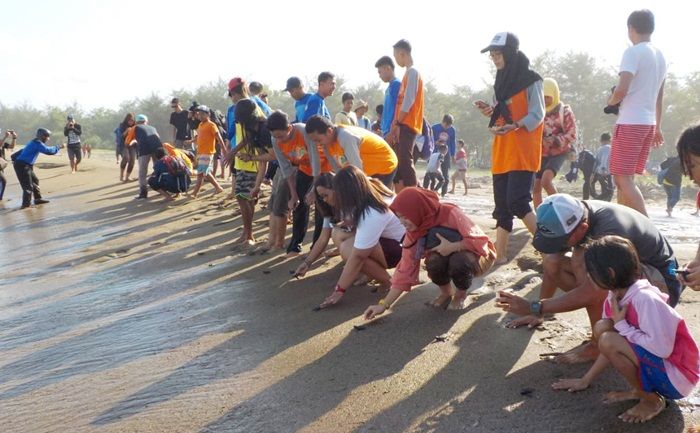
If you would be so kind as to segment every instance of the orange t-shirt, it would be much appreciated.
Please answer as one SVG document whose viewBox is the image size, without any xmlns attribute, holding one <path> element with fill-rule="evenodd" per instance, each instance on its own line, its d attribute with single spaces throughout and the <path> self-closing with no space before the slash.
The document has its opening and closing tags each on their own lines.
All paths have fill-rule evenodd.
<svg viewBox="0 0 700 433">
<path fill-rule="evenodd" d="M 197 148 L 197 154 L 206 155 L 204 154 L 212 155 L 216 153 L 216 137 L 219 132 L 217 127 L 210 119 L 204 122 L 201 122 L 197 130 L 197 136 L 196 140 Z"/>
<path fill-rule="evenodd" d="M 526 171 L 535 172 L 539 171 L 541 162 L 543 123 L 540 123 L 534 130 L 530 131 L 523 127 L 500 136 L 494 136 L 492 148 L 492 174 L 501 174 L 513 171 Z M 512 119 L 516 121 L 526 117 L 528 112 L 527 89 L 523 89 L 506 102 L 510 111 Z M 500 126 L 505 121 L 500 117 L 496 124 Z"/>
<path fill-rule="evenodd" d="M 424 106 L 424 95 L 422 78 L 416 69 L 410 66 L 406 71 L 402 80 L 397 100 L 395 116 L 398 119 L 402 109 L 403 102 L 405 98 L 410 77 L 418 81 L 414 100 L 406 116 L 400 123 L 408 127 L 418 134 L 422 133 Z"/>
<path fill-rule="evenodd" d="M 125 133 L 125 140 L 124 142 L 126 146 L 130 146 L 130 144 L 134 139 L 135 141 L 135 126 L 128 127 Z"/>
<path fill-rule="evenodd" d="M 395 170 L 398 165 L 397 156 L 386 141 L 378 135 L 361 127 L 349 126 L 337 126 L 337 140 L 325 147 L 324 152 L 340 167 L 347 165 L 354 165 L 361 169 L 368 176 L 389 174 Z"/>
<path fill-rule="evenodd" d="M 308 151 L 304 135 L 295 128 L 291 138 L 286 141 L 277 141 L 277 145 L 282 152 L 289 160 L 292 165 L 298 167 L 300 171 L 301 171 L 309 176 L 313 176 L 313 172 L 310 155 Z M 330 164 L 326 158 L 320 153 L 320 167 L 321 173 L 330 172 L 331 170 Z M 314 142 L 310 145 L 316 146 Z"/>
</svg>

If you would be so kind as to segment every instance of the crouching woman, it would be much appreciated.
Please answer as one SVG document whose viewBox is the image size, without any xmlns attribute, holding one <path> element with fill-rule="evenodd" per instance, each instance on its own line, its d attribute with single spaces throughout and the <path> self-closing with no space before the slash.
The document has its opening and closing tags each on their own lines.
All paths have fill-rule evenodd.
<svg viewBox="0 0 700 433">
<path fill-rule="evenodd" d="M 153 154 L 156 159 L 154 166 L 154 171 L 148 180 L 148 185 L 154 190 L 158 192 L 164 197 L 167 202 L 179 198 L 181 193 L 186 193 L 191 183 L 189 172 L 185 163 L 182 159 L 174 156 L 166 155 L 165 151 L 162 147 L 156 149 Z"/>
<path fill-rule="evenodd" d="M 439 286 L 441 293 L 430 305 L 453 309 L 465 309 L 467 290 L 471 287 L 472 279 L 486 273 L 491 267 L 496 259 L 495 247 L 481 229 L 454 204 L 440 203 L 438 195 L 432 191 L 412 187 L 401 190 L 389 208 L 394 212 L 406 229 L 401 259 L 391 279 L 391 289 L 385 298 L 377 305 L 369 306 L 363 317 L 368 320 L 386 311 L 405 292 L 418 283 L 421 259 L 425 258 L 428 275 L 432 282 Z"/>
</svg>

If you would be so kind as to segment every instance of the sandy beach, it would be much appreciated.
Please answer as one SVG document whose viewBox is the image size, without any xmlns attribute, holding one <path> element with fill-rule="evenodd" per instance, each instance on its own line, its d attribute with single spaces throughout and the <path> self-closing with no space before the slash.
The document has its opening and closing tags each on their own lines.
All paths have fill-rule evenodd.
<svg viewBox="0 0 700 433">
<path fill-rule="evenodd" d="M 566 351 L 584 341 L 590 328 L 584 311 L 558 315 L 536 330 L 503 328 L 510 318 L 494 306 L 495 290 L 511 288 L 534 299 L 542 279 L 528 233 L 518 221 L 510 247 L 511 262 L 474 281 L 466 311 L 439 311 L 423 305 L 438 293 L 431 282 L 417 287 L 394 310 L 368 325 L 360 317 L 367 306 L 381 298 L 367 286 L 351 288 L 339 306 L 318 312 L 311 311 L 333 288 L 342 266 L 338 258 L 327 259 L 301 279 L 290 278 L 300 259 L 284 259 L 282 252 L 255 256 L 231 244 L 241 230 L 235 202 L 214 194 L 211 185 L 195 200 L 182 199 L 168 205 L 152 191 L 149 201 L 135 201 L 137 183 L 119 183 L 113 152 L 102 151 L 83 161 L 79 172 L 71 176 L 66 155 L 40 157 L 36 169 L 48 205 L 20 211 L 20 189 L 10 166 L 6 201 L 0 202 L 0 427 L 1 432 L 230 432 L 253 433 L 310 432 L 346 433 L 383 432 L 680 432 L 700 421 L 695 409 L 700 403 L 700 393 L 674 403 L 653 421 L 643 425 L 628 426 L 615 417 L 633 404 L 602 405 L 603 392 L 627 388 L 622 378 L 610 369 L 587 390 L 574 394 L 550 389 L 557 378 L 582 376 L 589 365 L 565 366 L 539 359 L 542 353 Z M 651 218 L 667 233 L 681 262 L 691 259 L 697 248 L 700 219 L 688 215 L 694 210 L 692 200 L 682 200 L 673 219 L 666 218 L 661 197 L 648 201 Z M 495 239 L 492 194 L 488 178 L 466 196 L 448 194 Z M 700 342 L 700 293 L 684 291 L 678 309 Z M 259 210 L 254 227 L 260 240 L 267 233 L 267 213 Z"/>
</svg>

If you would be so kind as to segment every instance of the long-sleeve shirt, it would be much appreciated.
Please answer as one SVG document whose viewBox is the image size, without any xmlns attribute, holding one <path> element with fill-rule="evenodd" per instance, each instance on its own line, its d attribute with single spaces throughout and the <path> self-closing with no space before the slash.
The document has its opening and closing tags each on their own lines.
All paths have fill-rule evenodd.
<svg viewBox="0 0 700 433">
<path fill-rule="evenodd" d="M 567 153 L 571 150 L 572 144 L 576 142 L 577 138 L 577 130 L 574 113 L 569 106 L 561 103 L 550 112 L 545 115 L 542 142 L 542 156 L 555 156 Z"/>
<path fill-rule="evenodd" d="M 689 331 L 683 318 L 671 307 L 667 303 L 668 296 L 652 285 L 647 280 L 641 279 L 631 286 L 619 302 L 619 307 L 628 306 L 625 318 L 614 325 L 615 329 L 630 343 L 638 345 L 662 359 L 669 379 L 678 392 L 684 396 L 689 395 L 700 378 L 700 358 L 697 345 Z M 611 318 L 613 314 L 612 301 L 616 294 L 610 290 L 608 297 L 604 303 L 603 318 Z"/>
<path fill-rule="evenodd" d="M 445 223 L 440 226 L 458 231 L 462 237 L 461 246 L 463 250 L 469 251 L 480 257 L 495 254 L 495 249 L 485 232 L 457 207 L 453 207 Z M 433 253 L 423 250 L 420 242 L 411 236 L 411 232 L 407 232 L 403 244 L 413 246 L 403 249 L 401 259 L 397 266 L 391 279 L 391 286 L 402 291 L 410 291 L 411 287 L 419 283 L 420 262 L 423 257 L 427 257 Z"/>
<path fill-rule="evenodd" d="M 51 155 L 57 154 L 60 148 L 57 146 L 47 146 L 38 139 L 35 138 L 25 145 L 20 154 L 16 159 L 29 165 L 34 165 L 39 154 L 40 153 Z"/>
<path fill-rule="evenodd" d="M 64 134 L 67 138 L 67 144 L 77 144 L 81 142 L 80 137 L 82 133 L 82 129 L 81 125 L 76 123 L 73 127 L 67 127 L 69 126 L 64 127 Z"/>
<path fill-rule="evenodd" d="M 600 147 L 597 151 L 595 157 L 595 165 L 594 172 L 598 174 L 606 176 L 610 174 L 609 167 L 609 160 L 611 148 L 611 144 L 605 144 Z"/>
<path fill-rule="evenodd" d="M 382 135 L 385 136 L 390 132 L 391 126 L 395 118 L 396 110 L 396 106 L 401 85 L 401 81 L 395 78 L 389 84 L 385 91 L 384 106 L 383 105 L 381 128 Z"/>
</svg>

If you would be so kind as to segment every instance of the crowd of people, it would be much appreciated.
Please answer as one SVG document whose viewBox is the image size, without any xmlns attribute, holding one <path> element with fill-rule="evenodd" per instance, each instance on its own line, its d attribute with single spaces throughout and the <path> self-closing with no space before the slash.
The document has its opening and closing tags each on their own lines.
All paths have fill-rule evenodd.
<svg viewBox="0 0 700 433">
<path fill-rule="evenodd" d="M 425 121 L 423 81 L 413 62 L 411 43 L 402 39 L 393 46 L 393 57 L 383 56 L 375 63 L 379 76 L 388 85 L 374 124 L 366 116 L 370 106 L 350 93 L 342 94 L 343 110 L 332 117 L 324 101 L 336 91 L 335 74 L 321 72 L 316 93 L 307 93 L 299 77 L 288 78 L 285 89 L 295 101 L 294 117 L 267 105 L 261 84 L 236 77 L 227 83 L 231 104 L 225 117 L 201 103 L 184 110 L 176 97 L 171 102 L 172 143 L 164 142 L 145 114 L 128 113 L 115 131 L 121 181 L 130 181 L 134 167 L 138 167 L 139 200 L 148 198 L 149 187 L 170 202 L 184 193 L 196 200 L 206 180 L 218 195 L 224 191 L 216 172 L 231 173 L 231 197 L 237 199 L 243 227 L 238 243 L 262 254 L 276 248 L 291 256 L 301 254 L 313 207 L 314 225 L 311 247 L 293 275 L 301 279 L 322 255 L 339 255 L 345 263 L 335 285 L 317 309 L 336 306 L 353 286 L 372 280 L 385 296 L 375 305 L 368 306 L 363 316 L 370 321 L 396 305 L 418 283 L 422 263 L 439 292 L 431 307 L 464 310 L 472 281 L 509 261 L 508 244 L 516 216 L 525 225 L 543 259 L 543 279 L 538 299 L 531 301 L 508 291 L 499 291 L 495 305 L 518 317 L 508 327 L 538 326 L 547 315 L 585 308 L 594 338 L 557 358 L 562 363 L 595 362 L 582 379 L 562 379 L 552 385 L 555 389 L 582 390 L 610 363 L 630 384 L 630 391 L 607 394 L 606 402 L 636 399 L 639 403 L 619 416 L 626 422 L 645 422 L 665 408 L 665 400 L 687 396 L 700 379 L 698 348 L 682 318 L 674 311 L 685 285 L 700 291 L 700 249 L 692 262 L 680 265 L 669 242 L 646 215 L 644 200 L 633 179 L 644 170 L 650 148 L 663 142 L 660 126 L 666 65 L 662 54 L 650 41 L 655 19 L 649 10 L 633 11 L 627 22 L 631 47 L 624 53 L 617 84 L 605 110 L 618 113 L 614 134 L 602 134 L 598 153 L 577 149 L 578 132 L 573 108 L 561 101 L 557 81 L 534 72 L 514 33 L 498 33 L 481 53 L 488 52 L 496 70 L 493 101 L 474 101 L 493 135 L 491 166 L 496 234 L 492 241 L 461 207 L 440 201 L 461 182 L 467 195 L 467 153 L 463 139 L 458 141 L 451 114 L 432 126 Z M 667 165 L 660 181 L 669 192 L 668 214 L 676 203 L 683 173 L 700 186 L 700 125 L 686 129 L 677 144 L 678 157 Z M 34 139 L 11 158 L 23 191 L 22 208 L 44 203 L 33 167 L 39 153 L 56 154 L 61 146 L 45 146 L 51 132 L 41 128 Z M 271 183 L 268 242 L 256 246 L 252 222 L 263 183 Z M 567 161 L 573 162 L 567 180 L 584 172 L 583 200 L 558 192 L 553 181 Z M 64 131 L 72 170 L 79 169 L 81 127 L 70 115 Z M 431 146 L 421 189 L 414 164 L 423 149 L 416 146 L 418 136 L 422 146 Z M 9 130 L 0 151 L 14 148 L 16 135 Z M 402 79 L 395 78 L 395 65 L 406 69 Z M 291 218 L 291 237 L 285 247 L 286 226 Z M 0 199 L 7 182 L 0 176 Z M 616 188 L 619 203 L 609 203 Z"/>
</svg>

